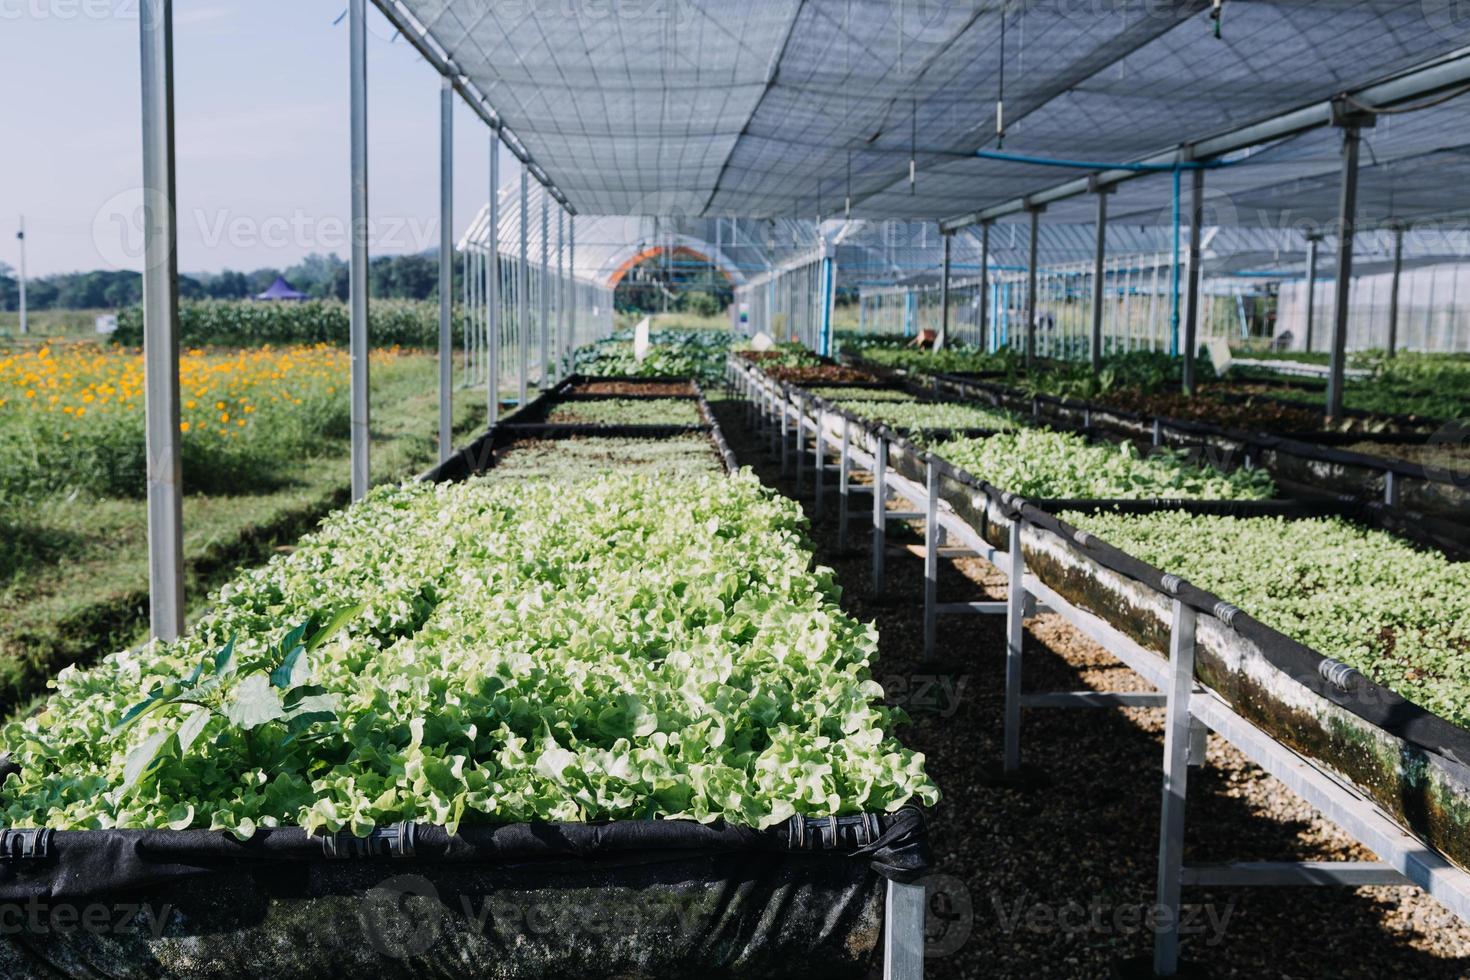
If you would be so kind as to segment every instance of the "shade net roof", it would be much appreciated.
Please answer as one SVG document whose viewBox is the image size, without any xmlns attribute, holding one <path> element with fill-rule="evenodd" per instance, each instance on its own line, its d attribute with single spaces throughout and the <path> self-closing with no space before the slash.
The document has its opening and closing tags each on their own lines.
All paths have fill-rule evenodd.
<svg viewBox="0 0 1470 980">
<path fill-rule="evenodd" d="M 1048 166 L 975 158 L 976 150 L 996 149 L 995 104 L 1004 86 L 1006 153 L 1124 162 L 1285 112 L 1458 52 L 1470 42 L 1470 22 L 1450 0 L 1224 0 L 1221 38 L 1213 37 L 1208 0 L 1112 0 L 1104 5 L 1036 0 L 768 0 L 756 3 L 673 0 L 605 4 L 489 3 L 484 0 L 378 0 L 474 85 L 555 186 L 584 214 L 814 218 L 842 212 L 849 199 L 853 217 L 939 219 L 1005 202 L 1075 176 Z M 1364 153 L 1364 203 L 1380 214 L 1441 215 L 1444 192 L 1462 189 L 1466 108 L 1453 102 L 1438 113 L 1405 115 L 1368 133 L 1381 163 Z M 1319 216 L 1332 212 L 1337 133 L 1325 128 L 1265 149 L 1212 178 L 1254 216 L 1244 223 L 1278 224 L 1283 213 Z M 1156 213 L 1164 196 L 1141 189 L 1136 207 Z M 917 180 L 908 182 L 910 156 L 917 161 Z"/>
<path fill-rule="evenodd" d="M 575 238 L 575 248 L 562 251 L 562 261 L 572 260 L 574 277 L 608 286 L 635 260 L 670 249 L 685 248 L 710 261 L 737 287 L 774 268 L 813 257 L 823 244 L 835 258 L 840 285 L 851 288 L 937 281 L 942 264 L 942 237 L 934 222 L 851 219 L 815 220 L 563 215 L 565 235 Z M 1207 196 L 1201 269 L 1208 275 L 1303 276 L 1307 266 L 1307 243 L 1302 226 L 1290 223 L 1274 227 L 1232 220 L 1230 210 Z M 1111 202 L 1105 252 L 1112 261 L 1166 261 L 1172 252 L 1174 230 L 1169 220 L 1170 177 L 1161 175 L 1124 186 Z M 1082 218 L 1095 204 L 1063 202 L 1039 224 L 1038 262 L 1045 269 L 1092 262 L 1095 248 L 1095 224 L 1057 218 Z M 1470 255 L 1470 226 L 1444 224 L 1410 229 L 1404 238 L 1403 259 L 1407 267 Z M 996 271 L 1024 269 L 1029 259 L 1029 220 L 1022 216 L 995 221 L 990 230 L 989 264 Z M 541 261 L 541 204 L 546 203 L 549 265 L 556 267 L 558 205 L 537 183 L 528 184 L 527 258 L 532 264 Z M 1390 266 L 1394 248 L 1393 233 L 1383 228 L 1359 232 L 1355 241 L 1355 270 L 1364 275 Z M 500 188 L 499 251 L 511 259 L 519 255 L 520 188 L 514 181 Z M 951 251 L 952 275 L 958 280 L 978 276 L 982 254 L 979 227 L 956 232 Z M 484 206 L 469 225 L 458 246 L 484 248 L 489 238 L 489 205 Z M 1329 273 L 1337 242 L 1330 234 L 1319 247 L 1319 274 Z"/>
</svg>

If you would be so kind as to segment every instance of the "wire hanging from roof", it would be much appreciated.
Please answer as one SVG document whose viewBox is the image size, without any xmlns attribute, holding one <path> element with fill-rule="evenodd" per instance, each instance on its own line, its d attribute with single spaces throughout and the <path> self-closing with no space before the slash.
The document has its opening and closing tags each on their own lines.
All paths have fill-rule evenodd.
<svg viewBox="0 0 1470 980">
<path fill-rule="evenodd" d="M 916 146 L 917 124 L 917 98 L 911 100 L 911 139 L 909 165 L 909 178 L 910 194 L 914 195 L 916 191 Z"/>
<path fill-rule="evenodd" d="M 1004 114 L 1005 49 L 1006 29 L 1006 3 L 1002 2 L 1000 10 L 1000 27 L 998 77 L 998 88 L 996 108 L 996 131 L 997 149 L 1003 148 L 1005 135 Z"/>
</svg>

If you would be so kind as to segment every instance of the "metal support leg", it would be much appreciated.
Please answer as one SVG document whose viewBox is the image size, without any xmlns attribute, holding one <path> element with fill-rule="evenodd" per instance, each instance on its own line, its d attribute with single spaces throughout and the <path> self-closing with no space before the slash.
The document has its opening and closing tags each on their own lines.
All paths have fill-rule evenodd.
<svg viewBox="0 0 1470 980">
<path fill-rule="evenodd" d="M 872 590 L 875 595 L 881 594 L 884 588 L 885 572 L 887 480 L 888 448 L 887 439 L 880 435 L 874 455 L 873 484 L 872 501 L 873 505 L 872 552 Z"/>
<path fill-rule="evenodd" d="M 1012 517 L 1008 542 L 1007 641 L 1005 679 L 1003 770 L 1008 773 L 1016 772 L 1020 765 L 1020 736 L 1019 729 L 1022 691 L 1021 676 L 1026 592 L 1024 585 L 1024 563 L 1021 547 L 1021 519 L 1018 513 Z"/>
<path fill-rule="evenodd" d="M 819 520 L 824 516 L 826 456 L 825 410 L 818 409 L 816 416 L 816 429 L 814 441 L 814 517 Z"/>
<path fill-rule="evenodd" d="M 938 471 L 931 457 L 926 464 L 925 535 L 923 654 L 926 659 L 932 659 L 935 654 L 937 623 L 937 585 L 939 540 L 938 527 Z"/>
<path fill-rule="evenodd" d="M 841 552 L 847 549 L 849 517 L 851 464 L 850 459 L 850 421 L 844 417 L 842 424 L 842 434 L 840 443 L 839 468 L 839 510 L 838 547 Z"/>
<path fill-rule="evenodd" d="M 781 392 L 776 391 L 776 385 L 766 385 L 766 396 L 770 401 L 770 454 L 774 459 L 781 451 L 781 439 L 785 437 L 786 431 L 785 407 L 781 403 Z"/>
<path fill-rule="evenodd" d="M 925 889 L 921 884 L 905 884 L 889 880 L 887 887 L 884 922 L 884 951 L 883 980 L 923 980 L 924 961 Z"/>
<path fill-rule="evenodd" d="M 786 477 L 789 467 L 788 459 L 790 436 L 790 408 L 789 399 L 783 391 L 780 395 L 780 470 L 782 477 Z"/>
<path fill-rule="evenodd" d="M 802 493 L 804 481 L 804 459 L 806 451 L 806 396 L 797 397 L 796 424 L 796 444 L 795 475 L 796 493 L 799 498 Z"/>
<path fill-rule="evenodd" d="M 1160 922 L 1155 934 L 1154 971 L 1161 978 L 1176 975 L 1179 963 L 1178 913 L 1181 891 L 1191 718 L 1190 701 L 1193 694 L 1196 611 L 1176 598 L 1173 603 L 1167 709 L 1165 732 L 1164 765 L 1157 887 L 1157 904 L 1160 910 Z"/>
</svg>

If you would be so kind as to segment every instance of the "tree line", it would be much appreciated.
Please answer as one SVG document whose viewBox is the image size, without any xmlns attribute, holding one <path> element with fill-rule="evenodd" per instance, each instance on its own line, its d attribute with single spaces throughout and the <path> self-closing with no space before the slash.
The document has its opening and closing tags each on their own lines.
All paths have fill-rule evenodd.
<svg viewBox="0 0 1470 980">
<path fill-rule="evenodd" d="M 335 253 L 327 255 L 314 254 L 287 268 L 262 268 L 247 272 L 226 269 L 218 273 L 180 274 L 180 296 L 184 299 L 244 299 L 261 293 L 281 275 L 297 289 L 315 298 L 347 301 L 349 292 L 349 264 Z M 142 302 L 142 275 L 131 271 L 96 270 L 31 277 L 27 283 L 27 306 L 33 310 L 122 309 Z M 370 260 L 370 292 L 374 297 L 423 300 L 438 295 L 438 254 L 434 251 L 414 255 L 380 256 Z M 13 268 L 0 262 L 0 310 L 17 311 L 19 304 L 18 276 Z M 460 288 L 461 272 L 456 262 L 455 289 Z"/>
</svg>

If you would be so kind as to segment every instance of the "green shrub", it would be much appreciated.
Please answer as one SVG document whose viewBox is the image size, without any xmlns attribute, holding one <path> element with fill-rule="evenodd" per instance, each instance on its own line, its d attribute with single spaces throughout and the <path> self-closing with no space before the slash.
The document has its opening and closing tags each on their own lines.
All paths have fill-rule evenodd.
<svg viewBox="0 0 1470 980">
<path fill-rule="evenodd" d="M 181 302 L 179 314 L 180 344 L 185 347 L 242 347 L 324 343 L 343 347 L 349 343 L 350 313 L 348 305 L 334 301 L 276 302 L 206 300 Z M 369 343 L 376 348 L 396 346 L 421 349 L 437 349 L 439 341 L 438 303 L 402 300 L 374 300 L 369 307 Z M 120 310 L 114 342 L 127 346 L 141 346 L 143 339 L 143 320 L 141 306 Z M 455 315 L 455 334 L 457 344 L 462 334 L 459 311 Z"/>
</svg>

